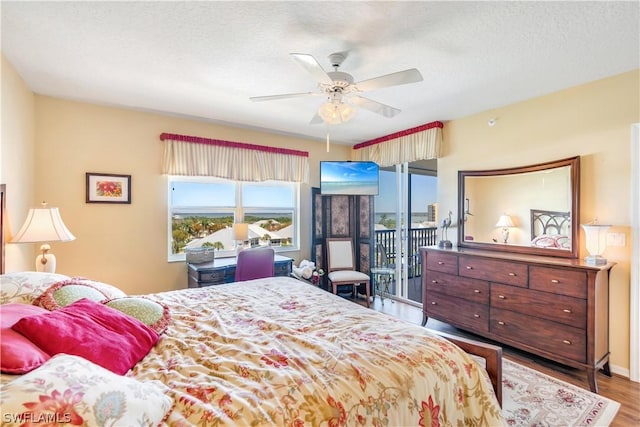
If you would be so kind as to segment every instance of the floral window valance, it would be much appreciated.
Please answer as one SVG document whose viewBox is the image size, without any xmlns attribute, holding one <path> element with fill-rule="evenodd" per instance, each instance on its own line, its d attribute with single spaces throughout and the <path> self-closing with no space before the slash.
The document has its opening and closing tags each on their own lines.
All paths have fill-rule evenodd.
<svg viewBox="0 0 640 427">
<path fill-rule="evenodd" d="M 407 162 L 430 159 L 439 158 L 441 154 L 443 122 L 436 121 L 423 125 L 354 145 L 353 150 L 353 156 L 354 160 L 374 161 L 382 167 L 390 166 Z"/>
<path fill-rule="evenodd" d="M 162 167 L 162 174 L 186 176 L 210 176 L 240 181 L 254 182 L 272 180 L 294 182 L 308 182 L 309 169 L 308 158 L 309 152 L 237 142 L 182 135 L 163 133 L 159 137 L 164 143 L 164 155 Z"/>
</svg>

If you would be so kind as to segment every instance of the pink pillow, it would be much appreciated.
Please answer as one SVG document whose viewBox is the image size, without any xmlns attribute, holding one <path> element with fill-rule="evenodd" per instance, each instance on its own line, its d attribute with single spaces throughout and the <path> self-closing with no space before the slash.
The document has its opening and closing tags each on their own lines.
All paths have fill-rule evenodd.
<svg viewBox="0 0 640 427">
<path fill-rule="evenodd" d="M 63 353 L 80 356 L 120 375 L 124 374 L 146 355 L 158 340 L 158 333 L 140 321 L 121 312 L 86 298 L 83 298 L 71 304 L 52 312 L 23 318 L 13 326 L 13 330 L 21 333 L 50 355 Z"/>
<path fill-rule="evenodd" d="M 9 304 L 0 305 L 0 322 L 1 326 L 0 335 L 0 370 L 5 373 L 14 374 L 21 374 L 26 373 L 40 366 L 51 357 L 40 349 L 32 342 L 19 333 L 11 329 L 14 324 L 22 318 L 27 316 L 48 313 L 48 311 L 42 308 L 28 304 L 11 303 Z"/>
</svg>

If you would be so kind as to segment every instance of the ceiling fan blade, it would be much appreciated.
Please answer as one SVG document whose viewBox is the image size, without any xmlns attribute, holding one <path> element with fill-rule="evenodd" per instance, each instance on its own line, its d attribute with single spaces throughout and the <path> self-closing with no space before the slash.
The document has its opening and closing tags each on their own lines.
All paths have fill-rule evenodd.
<svg viewBox="0 0 640 427">
<path fill-rule="evenodd" d="M 282 99 L 302 97 L 309 96 L 316 96 L 320 95 L 319 93 L 309 92 L 303 93 L 295 93 L 274 95 L 251 97 L 249 99 L 256 102 L 261 101 L 265 101 Z"/>
<path fill-rule="evenodd" d="M 324 84 L 332 85 L 333 81 L 326 72 L 312 55 L 308 54 L 295 53 L 291 53 L 291 55 L 295 61 L 313 76 L 317 82 Z"/>
<path fill-rule="evenodd" d="M 393 117 L 401 112 L 401 110 L 395 108 L 378 102 L 370 99 L 359 96 L 353 96 L 349 98 L 350 102 L 357 106 L 381 115 L 385 117 L 389 118 Z"/>
<path fill-rule="evenodd" d="M 423 81 L 423 78 L 421 74 L 416 68 L 406 70 L 389 74 L 355 83 L 355 85 L 359 91 L 366 91 L 399 85 Z"/>
</svg>

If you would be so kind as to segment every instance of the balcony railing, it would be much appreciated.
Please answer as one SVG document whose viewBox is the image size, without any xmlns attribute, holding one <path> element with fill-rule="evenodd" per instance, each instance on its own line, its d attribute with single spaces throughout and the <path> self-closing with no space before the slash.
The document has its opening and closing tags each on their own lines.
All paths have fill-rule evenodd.
<svg viewBox="0 0 640 427">
<path fill-rule="evenodd" d="M 429 227 L 427 228 L 412 228 L 409 230 L 408 251 L 409 251 L 407 259 L 409 260 L 408 273 L 410 278 L 421 276 L 421 271 L 422 267 L 420 261 L 419 247 L 435 245 L 437 241 L 437 227 Z M 375 230 L 376 239 L 376 243 L 383 247 L 389 264 L 395 264 L 397 258 L 395 245 L 397 233 L 395 229 Z M 376 256 L 375 265 L 379 266 L 383 264 L 381 257 L 376 250 Z"/>
</svg>

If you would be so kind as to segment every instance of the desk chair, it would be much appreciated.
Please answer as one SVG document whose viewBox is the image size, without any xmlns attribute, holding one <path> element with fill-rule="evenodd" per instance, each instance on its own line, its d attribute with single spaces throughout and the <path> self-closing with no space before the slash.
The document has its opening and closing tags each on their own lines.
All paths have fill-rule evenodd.
<svg viewBox="0 0 640 427">
<path fill-rule="evenodd" d="M 355 265 L 353 243 L 351 238 L 326 238 L 327 260 L 327 279 L 331 282 L 333 293 L 337 295 L 337 286 L 351 283 L 354 287 L 354 291 L 357 297 L 357 287 L 361 284 L 365 284 L 367 308 L 370 306 L 370 279 L 369 275 L 356 270 Z"/>
<path fill-rule="evenodd" d="M 235 277 L 235 281 L 242 281 L 268 277 L 274 277 L 275 273 L 274 268 L 274 263 L 275 253 L 273 249 L 274 248 L 267 247 L 263 248 L 258 248 L 246 249 L 238 253 L 236 265 Z"/>
</svg>

